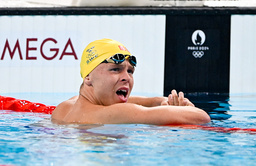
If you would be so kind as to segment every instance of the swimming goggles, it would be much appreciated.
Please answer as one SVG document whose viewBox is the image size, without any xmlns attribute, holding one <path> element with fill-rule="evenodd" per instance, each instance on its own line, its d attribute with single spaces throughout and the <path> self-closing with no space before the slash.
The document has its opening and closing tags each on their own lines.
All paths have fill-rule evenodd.
<svg viewBox="0 0 256 166">
<path fill-rule="evenodd" d="M 109 63 L 120 64 L 126 60 L 127 59 L 128 59 L 130 64 L 134 67 L 136 67 L 137 61 L 136 62 L 136 57 L 131 55 L 116 54 L 112 56 L 113 57 L 108 58 L 101 63 Z"/>
</svg>

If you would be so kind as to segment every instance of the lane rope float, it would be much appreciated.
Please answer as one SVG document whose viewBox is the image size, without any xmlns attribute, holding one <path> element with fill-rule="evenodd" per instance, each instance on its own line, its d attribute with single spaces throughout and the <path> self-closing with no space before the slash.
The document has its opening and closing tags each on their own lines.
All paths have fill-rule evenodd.
<svg viewBox="0 0 256 166">
<path fill-rule="evenodd" d="M 57 107 L 55 106 L 48 106 L 44 104 L 41 103 L 31 102 L 27 100 L 17 99 L 12 97 L 0 96 L 0 110 L 11 110 L 21 112 L 28 112 L 39 113 L 52 114 L 53 110 Z"/>
</svg>

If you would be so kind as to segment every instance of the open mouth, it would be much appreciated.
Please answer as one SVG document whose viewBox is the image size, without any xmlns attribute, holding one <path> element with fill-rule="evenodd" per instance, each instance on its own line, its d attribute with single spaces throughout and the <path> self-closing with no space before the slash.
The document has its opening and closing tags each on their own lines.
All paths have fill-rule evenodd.
<svg viewBox="0 0 256 166">
<path fill-rule="evenodd" d="M 122 96 L 126 98 L 127 94 L 128 94 L 128 90 L 122 89 L 119 90 L 115 93 L 119 96 Z"/>
</svg>

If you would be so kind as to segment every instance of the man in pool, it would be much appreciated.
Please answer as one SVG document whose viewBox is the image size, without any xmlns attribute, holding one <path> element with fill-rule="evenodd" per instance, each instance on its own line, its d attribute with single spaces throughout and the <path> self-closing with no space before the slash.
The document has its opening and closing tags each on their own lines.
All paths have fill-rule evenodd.
<svg viewBox="0 0 256 166">
<path fill-rule="evenodd" d="M 80 67 L 81 67 L 81 75 L 83 79 L 79 95 L 61 103 L 57 106 L 52 115 L 52 120 L 54 123 L 65 124 L 73 123 L 78 124 L 151 124 L 159 125 L 172 124 L 201 124 L 210 122 L 210 118 L 206 112 L 196 107 L 186 98 L 182 92 L 177 93 L 174 89 L 168 97 L 146 97 L 130 96 L 131 91 L 134 83 L 133 76 L 137 62 L 135 57 L 127 50 L 125 46 L 115 40 L 107 39 L 102 39 L 90 43 L 85 49 L 82 55 Z"/>
</svg>

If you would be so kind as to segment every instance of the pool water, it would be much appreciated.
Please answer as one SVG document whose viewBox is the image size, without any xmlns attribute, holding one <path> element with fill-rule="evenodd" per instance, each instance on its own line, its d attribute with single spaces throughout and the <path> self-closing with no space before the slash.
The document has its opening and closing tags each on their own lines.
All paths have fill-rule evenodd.
<svg viewBox="0 0 256 166">
<path fill-rule="evenodd" d="M 0 165 L 41 165 L 45 166 L 50 165 L 64 166 L 75 165 L 135 165 L 228 165 L 255 165 L 256 161 L 256 139 L 255 132 L 226 132 L 184 128 L 177 126 L 163 126 L 136 124 L 108 125 L 56 125 L 51 123 L 50 119 L 50 115 L 38 113 L 29 113 L 0 110 Z M 244 128 L 256 128 L 256 94 L 241 94 L 229 95 L 190 94 L 189 98 L 198 106 L 205 109 L 211 116 L 213 120 L 203 126 L 231 128 L 235 127 Z M 37 102 L 41 100 L 44 104 L 55 105 L 66 96 L 61 94 L 56 100 L 56 96 L 49 94 L 39 96 L 33 95 L 36 100 L 28 99 Z M 26 98 L 27 94 L 18 96 L 12 95 L 12 97 L 20 98 L 22 97 Z"/>
</svg>

